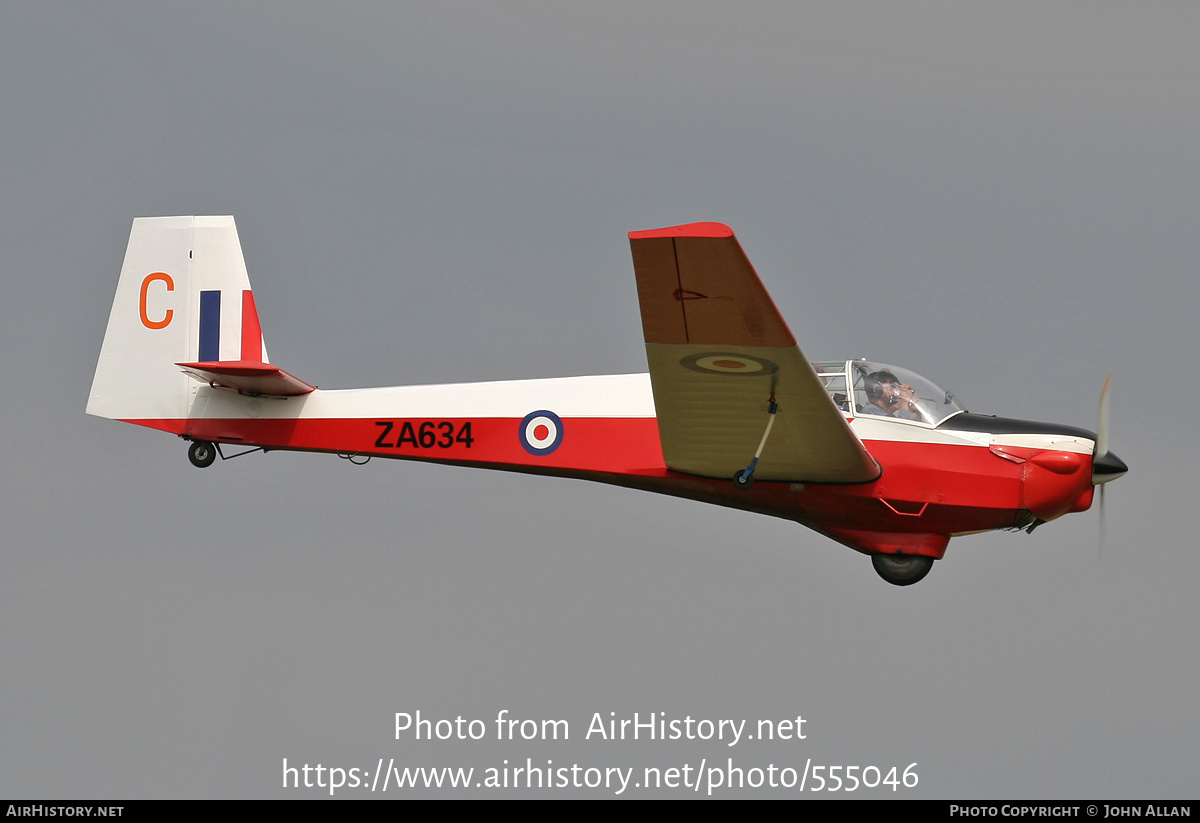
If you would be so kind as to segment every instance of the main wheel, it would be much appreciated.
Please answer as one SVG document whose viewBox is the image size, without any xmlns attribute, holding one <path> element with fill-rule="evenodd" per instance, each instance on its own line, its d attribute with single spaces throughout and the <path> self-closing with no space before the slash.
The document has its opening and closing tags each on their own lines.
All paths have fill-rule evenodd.
<svg viewBox="0 0 1200 823">
<path fill-rule="evenodd" d="M 741 490 L 746 490 L 752 487 L 754 482 L 753 476 L 745 477 L 743 471 L 739 471 L 733 476 L 733 480 L 735 487 Z"/>
<path fill-rule="evenodd" d="M 930 570 L 934 561 L 932 557 L 917 555 L 875 553 L 871 555 L 872 563 L 875 570 L 884 580 L 894 585 L 901 586 L 911 585 L 918 582 L 926 576 Z"/>
<path fill-rule="evenodd" d="M 188 450 L 188 456 L 191 463 L 198 468 L 204 468 L 212 465 L 216 458 L 217 452 L 213 443 L 206 441 L 197 440 L 192 442 Z"/>
</svg>

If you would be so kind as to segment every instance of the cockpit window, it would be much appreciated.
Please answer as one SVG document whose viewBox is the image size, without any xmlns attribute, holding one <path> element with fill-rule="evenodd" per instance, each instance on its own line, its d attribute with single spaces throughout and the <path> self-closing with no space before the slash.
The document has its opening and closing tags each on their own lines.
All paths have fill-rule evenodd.
<svg viewBox="0 0 1200 823">
<path fill-rule="evenodd" d="M 951 393 L 912 371 L 898 367 L 862 360 L 819 362 L 813 365 L 819 379 L 835 404 L 849 417 L 877 416 L 935 426 L 952 416 L 966 410 Z"/>
<path fill-rule="evenodd" d="M 852 408 L 847 387 L 847 361 L 826 361 L 812 364 L 819 380 L 837 407 L 844 413 L 852 415 Z"/>
</svg>

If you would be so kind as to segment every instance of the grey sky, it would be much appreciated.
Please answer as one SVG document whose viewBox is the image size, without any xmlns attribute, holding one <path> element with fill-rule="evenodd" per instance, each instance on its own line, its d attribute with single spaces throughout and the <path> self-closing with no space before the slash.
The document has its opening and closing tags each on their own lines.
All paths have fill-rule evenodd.
<svg viewBox="0 0 1200 823">
<path fill-rule="evenodd" d="M 281 764 L 487 766 L 512 763 L 663 768 L 733 756 L 736 765 L 919 765 L 918 797 L 1192 797 L 1198 759 L 1196 556 L 1190 508 L 1196 481 L 1191 423 L 1169 413 L 1200 408 L 1195 379 L 1200 139 L 1200 9 L 1185 3 L 750 3 L 108 4 L 0 3 L 0 232 L 5 558 L 0 597 L 0 794 L 51 797 L 303 797 L 281 789 Z M 82 414 L 133 216 L 235 214 L 272 361 L 322 388 L 644 371 L 645 365 L 626 232 L 702 219 L 730 223 L 810 358 L 861 356 L 906 366 L 954 390 L 972 410 L 1093 427 L 1103 375 L 1113 369 L 1113 445 L 1132 472 L 1109 489 L 1108 545 L 1098 561 L 1096 511 L 1024 534 L 959 537 L 923 583 L 901 591 L 878 580 L 867 559 L 791 523 L 579 482 L 376 461 L 358 469 L 330 456 L 269 454 L 196 471 L 171 437 Z M 755 719 L 806 716 L 808 740 L 785 744 L 583 741 L 593 712 Z M 568 718 L 567 743 L 417 743 L 391 736 L 394 712 L 431 716 Z"/>
</svg>

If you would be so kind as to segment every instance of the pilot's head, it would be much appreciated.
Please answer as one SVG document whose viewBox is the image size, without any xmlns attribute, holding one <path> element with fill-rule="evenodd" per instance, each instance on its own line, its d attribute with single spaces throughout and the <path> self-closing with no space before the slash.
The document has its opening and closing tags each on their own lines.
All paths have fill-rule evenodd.
<svg viewBox="0 0 1200 823">
<path fill-rule="evenodd" d="M 880 370 L 867 375 L 865 382 L 865 387 L 868 399 L 873 402 L 878 400 L 886 402 L 894 392 L 888 392 L 887 386 L 897 386 L 901 383 L 894 374 L 885 370 Z"/>
</svg>

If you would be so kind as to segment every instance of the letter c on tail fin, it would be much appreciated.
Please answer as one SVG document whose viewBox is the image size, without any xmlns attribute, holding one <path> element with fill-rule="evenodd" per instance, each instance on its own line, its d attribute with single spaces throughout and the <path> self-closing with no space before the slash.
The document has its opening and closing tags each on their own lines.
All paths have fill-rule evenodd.
<svg viewBox="0 0 1200 823">
<path fill-rule="evenodd" d="M 151 329 L 161 329 L 170 324 L 174 313 L 173 309 L 167 308 L 162 320 L 156 321 L 150 320 L 147 311 L 147 297 L 150 284 L 154 282 L 160 281 L 165 283 L 167 292 L 172 292 L 174 288 L 174 283 L 170 275 L 163 272 L 156 272 L 149 275 L 142 281 L 139 304 L 140 318 L 143 325 Z"/>
</svg>

